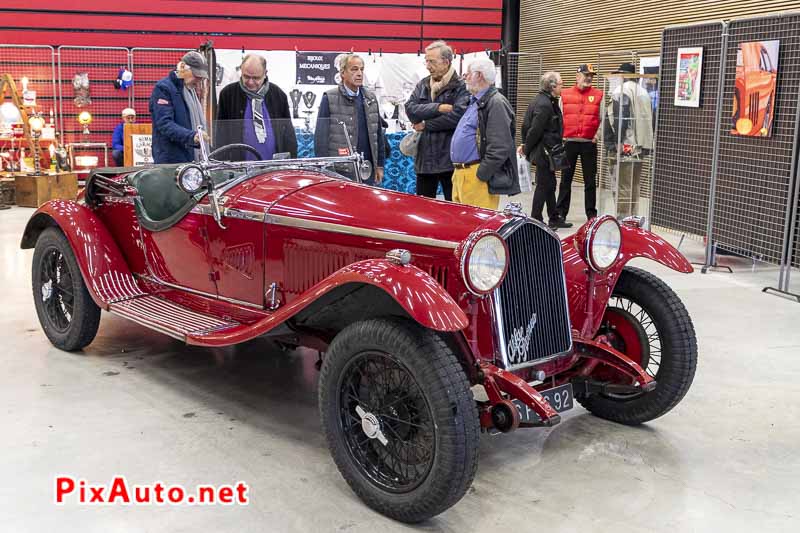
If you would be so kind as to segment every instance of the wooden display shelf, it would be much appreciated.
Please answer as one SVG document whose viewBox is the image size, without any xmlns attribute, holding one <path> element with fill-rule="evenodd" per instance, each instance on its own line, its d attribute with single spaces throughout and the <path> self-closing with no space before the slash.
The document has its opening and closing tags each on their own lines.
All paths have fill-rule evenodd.
<svg viewBox="0 0 800 533">
<path fill-rule="evenodd" d="M 15 175 L 15 198 L 17 206 L 32 207 L 38 207 L 51 199 L 61 199 L 76 200 L 78 188 L 77 175 L 73 173 L 57 173 L 53 174 L 44 174 L 39 176 Z"/>
</svg>

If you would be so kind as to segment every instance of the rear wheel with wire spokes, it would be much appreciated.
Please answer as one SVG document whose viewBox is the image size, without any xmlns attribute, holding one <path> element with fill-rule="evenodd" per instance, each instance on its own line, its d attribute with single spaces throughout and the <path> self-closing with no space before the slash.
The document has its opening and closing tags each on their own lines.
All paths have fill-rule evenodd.
<svg viewBox="0 0 800 533">
<path fill-rule="evenodd" d="M 678 404 L 691 386 L 695 372 L 697 360 L 697 347 L 694 329 L 686 308 L 672 289 L 654 275 L 635 267 L 625 267 L 610 298 L 599 333 L 605 335 L 613 347 L 635 361 L 658 382 L 654 391 L 623 394 L 597 394 L 577 400 L 588 410 L 599 417 L 630 425 L 640 424 L 661 416 Z"/>
<path fill-rule="evenodd" d="M 100 310 L 87 291 L 78 264 L 67 239 L 58 227 L 51 227 L 44 230 L 37 240 L 32 263 L 32 287 L 35 306 L 40 323 L 46 335 L 53 345 L 63 350 L 69 351 L 81 349 L 91 343 L 97 332 L 100 319 Z"/>
<path fill-rule="evenodd" d="M 392 518 L 409 523 L 419 522 L 442 512 L 457 502 L 470 486 L 477 466 L 479 424 L 476 406 L 466 375 L 453 352 L 441 338 L 431 331 L 403 319 L 371 319 L 353 324 L 341 331 L 332 342 L 321 369 L 319 389 L 319 405 L 323 426 L 332 455 L 341 473 L 353 490 L 372 508 Z"/>
</svg>

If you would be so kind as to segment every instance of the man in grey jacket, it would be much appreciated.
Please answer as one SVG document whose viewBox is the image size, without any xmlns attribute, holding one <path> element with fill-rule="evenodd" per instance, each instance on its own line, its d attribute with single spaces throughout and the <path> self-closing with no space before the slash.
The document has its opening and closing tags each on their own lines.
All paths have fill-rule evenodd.
<svg viewBox="0 0 800 533">
<path fill-rule="evenodd" d="M 443 41 L 435 41 L 425 48 L 426 67 L 430 74 L 419 82 L 405 106 L 406 113 L 414 125 L 415 130 L 421 132 L 415 161 L 416 189 L 418 195 L 434 198 L 441 183 L 445 199 L 452 200 L 452 182 L 453 168 L 450 158 L 450 143 L 457 124 L 468 106 L 470 96 L 465 84 L 455 71 L 452 65 L 454 54 L 452 48 Z"/>
<path fill-rule="evenodd" d="M 489 58 L 480 58 L 470 63 L 464 76 L 468 90 L 471 94 L 470 104 L 456 127 L 451 143 L 451 160 L 455 168 L 453 176 L 453 201 L 460 203 L 497 210 L 499 203 L 500 195 L 517 195 L 520 190 L 514 141 L 515 115 L 508 101 L 494 86 L 496 74 L 494 63 Z"/>
<path fill-rule="evenodd" d="M 381 123 L 377 99 L 374 94 L 363 87 L 364 75 L 364 63 L 361 57 L 355 54 L 345 54 L 341 59 L 338 66 L 342 80 L 341 84 L 325 93 L 320 104 L 315 132 L 315 154 L 319 157 L 339 156 L 345 154 L 348 148 L 347 139 L 340 123 L 345 124 L 355 150 L 363 154 L 364 158 L 372 164 L 373 168 L 372 176 L 365 182 L 369 184 L 380 184 L 383 176 L 385 153 L 384 130 Z M 336 169 L 345 174 L 353 173 L 349 166 Z"/>
</svg>

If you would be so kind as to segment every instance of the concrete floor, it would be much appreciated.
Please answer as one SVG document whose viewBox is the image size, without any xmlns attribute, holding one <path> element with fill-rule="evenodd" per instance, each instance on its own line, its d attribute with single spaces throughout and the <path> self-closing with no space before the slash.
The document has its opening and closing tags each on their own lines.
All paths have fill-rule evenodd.
<svg viewBox="0 0 800 533">
<path fill-rule="evenodd" d="M 760 293 L 760 289 L 777 281 L 775 268 L 751 270 L 747 260 L 732 261 L 737 273 L 677 274 L 651 263 L 641 263 L 664 278 L 682 296 L 694 320 L 701 354 L 694 385 L 681 404 L 665 417 L 633 429 L 597 419 L 578 406 L 553 430 L 522 430 L 509 435 L 481 436 L 480 463 L 473 487 L 457 506 L 418 528 L 397 524 L 366 508 L 347 487 L 328 454 L 317 415 L 314 355 L 300 351 L 284 355 L 266 340 L 220 350 L 194 348 L 104 313 L 97 339 L 82 353 L 65 353 L 53 348 L 40 330 L 30 294 L 30 252 L 17 249 L 21 233 L 31 209 L 0 210 L 0 281 L 3 309 L 0 320 L 4 348 L 0 354 L 0 425 L 1 531 L 188 531 L 453 531 L 607 531 L 674 532 L 799 531 L 800 439 L 800 303 Z M 195 484 L 248 482 L 251 502 L 248 506 L 151 507 L 54 505 L 54 476 L 71 474 L 98 485 L 124 474 L 131 483 Z M 683 250 L 693 261 L 702 259 L 701 244 L 689 240 Z M 530 195 L 522 200 L 529 210 Z"/>
</svg>

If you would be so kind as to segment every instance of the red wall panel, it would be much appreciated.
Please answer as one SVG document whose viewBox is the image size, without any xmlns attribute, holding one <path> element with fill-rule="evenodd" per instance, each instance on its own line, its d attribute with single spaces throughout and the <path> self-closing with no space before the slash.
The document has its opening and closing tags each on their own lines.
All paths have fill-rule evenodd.
<svg viewBox="0 0 800 533">
<path fill-rule="evenodd" d="M 104 0 L 70 0 L 34 5 L 28 0 L 4 0 L 0 6 L 0 43 L 99 46 L 139 46 L 193 48 L 211 38 L 217 48 L 289 49 L 317 50 L 380 49 L 389 52 L 416 52 L 434 38 L 447 39 L 458 51 L 467 52 L 495 48 L 500 45 L 502 0 L 382 0 L 372 3 L 343 0 L 297 0 L 230 2 L 193 0 L 143 0 L 133 3 L 117 3 Z"/>
</svg>

